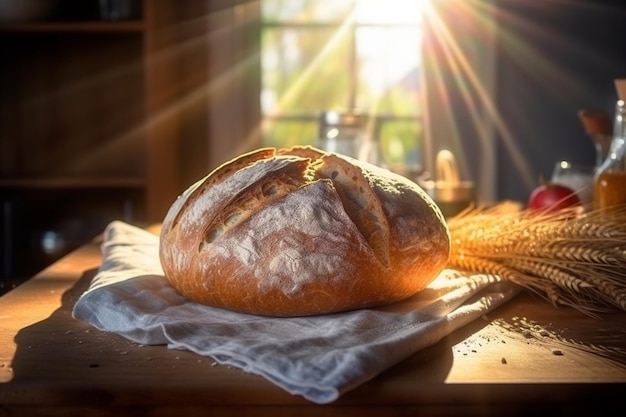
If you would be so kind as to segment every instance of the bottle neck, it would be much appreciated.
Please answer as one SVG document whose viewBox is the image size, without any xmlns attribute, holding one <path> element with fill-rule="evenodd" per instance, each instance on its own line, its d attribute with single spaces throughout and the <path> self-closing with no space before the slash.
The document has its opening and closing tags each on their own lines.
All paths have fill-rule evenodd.
<svg viewBox="0 0 626 417">
<path fill-rule="evenodd" d="M 626 103 L 622 100 L 618 100 L 615 110 L 613 134 L 609 151 L 607 156 L 603 163 L 598 170 L 599 173 L 609 171 L 626 171 Z"/>
</svg>

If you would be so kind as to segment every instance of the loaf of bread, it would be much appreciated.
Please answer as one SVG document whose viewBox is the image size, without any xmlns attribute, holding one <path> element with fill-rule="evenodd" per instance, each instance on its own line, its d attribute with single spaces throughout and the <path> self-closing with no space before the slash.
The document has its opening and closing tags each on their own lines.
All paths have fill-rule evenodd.
<svg viewBox="0 0 626 417">
<path fill-rule="evenodd" d="M 224 164 L 186 190 L 173 204 L 163 222 L 160 238 L 160 260 L 165 274 L 173 287 L 190 300 L 221 308 L 260 315 L 281 316 L 317 315 L 389 304 L 412 296 L 429 284 L 447 265 L 450 248 L 449 232 L 440 211 L 423 190 L 410 180 L 373 165 L 308 147 L 295 147 L 287 149 L 264 148 L 238 157 Z"/>
</svg>

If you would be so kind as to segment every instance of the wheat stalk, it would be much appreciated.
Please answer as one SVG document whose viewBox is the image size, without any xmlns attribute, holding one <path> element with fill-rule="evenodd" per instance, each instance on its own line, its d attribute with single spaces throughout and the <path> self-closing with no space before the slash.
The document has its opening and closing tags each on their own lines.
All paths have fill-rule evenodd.
<svg viewBox="0 0 626 417">
<path fill-rule="evenodd" d="M 517 208 L 507 203 L 488 208 L 473 207 L 448 220 L 452 242 L 449 266 L 471 272 L 496 274 L 541 296 L 556 306 L 567 305 L 593 316 L 616 308 L 626 312 L 626 206 L 611 210 L 596 210 L 568 209 L 550 213 L 539 213 Z"/>
</svg>

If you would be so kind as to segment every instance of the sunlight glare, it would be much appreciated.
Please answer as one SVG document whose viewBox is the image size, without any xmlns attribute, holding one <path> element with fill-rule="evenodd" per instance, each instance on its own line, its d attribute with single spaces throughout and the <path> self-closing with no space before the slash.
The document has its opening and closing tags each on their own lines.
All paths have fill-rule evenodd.
<svg viewBox="0 0 626 417">
<path fill-rule="evenodd" d="M 453 85 L 446 84 L 439 74 L 446 72 L 440 68 L 435 68 L 431 71 L 437 79 L 437 86 L 430 86 L 433 93 L 440 94 L 440 103 L 450 103 L 450 88 L 461 94 L 465 105 L 465 109 L 471 116 L 472 123 L 477 132 L 481 132 L 481 156 L 488 160 L 492 152 L 486 140 L 491 133 L 485 131 L 485 116 L 493 124 L 505 147 L 511 156 L 519 174 L 525 184 L 530 187 L 536 179 L 529 161 L 525 160 L 513 133 L 505 123 L 496 105 L 495 98 L 483 82 L 478 74 L 481 63 L 471 60 L 464 52 L 460 45 L 461 39 L 456 38 L 451 29 L 455 24 L 467 19 L 480 24 L 484 28 L 491 28 L 495 31 L 494 22 L 489 18 L 484 17 L 494 12 L 482 3 L 474 1 L 456 2 L 455 16 L 459 22 L 450 19 L 446 20 L 441 17 L 433 6 L 427 3 L 424 8 L 424 19 L 428 21 L 432 29 L 432 35 L 440 46 L 445 60 L 444 66 L 453 74 Z M 462 150 L 463 135 L 461 127 L 451 123 L 454 136 L 451 140 Z M 493 173 L 481 168 L 478 181 L 486 184 L 493 181 Z M 468 166 L 476 161 L 468 161 L 464 155 L 457 155 L 463 165 Z M 430 112 L 437 112 L 437 109 L 429 109 Z"/>
<path fill-rule="evenodd" d="M 412 51 L 406 45 L 413 43 L 406 40 L 413 39 L 419 46 L 422 33 L 421 28 L 415 26 L 421 23 L 423 4 L 428 0 L 399 0 L 388 2 L 382 2 L 378 0 L 363 0 L 356 3 L 355 20 L 362 23 L 376 23 L 376 25 L 397 24 L 407 24 L 412 26 L 389 28 L 381 28 L 377 30 L 368 30 L 358 34 L 359 38 L 357 43 L 362 46 L 360 54 L 364 59 L 363 65 L 360 69 L 360 75 L 371 89 L 373 94 L 377 96 L 383 93 L 413 70 L 418 62 L 419 50 Z"/>
<path fill-rule="evenodd" d="M 414 23 L 421 18 L 423 4 L 430 0 L 390 0 L 386 1 L 374 0 L 361 0 L 356 3 L 355 18 L 358 22 L 364 23 L 391 24 Z"/>
</svg>

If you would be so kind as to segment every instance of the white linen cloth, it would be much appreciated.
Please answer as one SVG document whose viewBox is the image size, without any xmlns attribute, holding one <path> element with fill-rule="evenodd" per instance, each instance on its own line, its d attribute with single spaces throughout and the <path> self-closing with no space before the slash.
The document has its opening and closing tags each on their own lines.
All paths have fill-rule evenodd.
<svg viewBox="0 0 626 417">
<path fill-rule="evenodd" d="M 315 403 L 329 403 L 416 352 L 437 342 L 445 336 L 509 300 L 518 292 L 517 287 L 492 275 L 463 275 L 456 271 L 446 270 L 426 289 L 408 300 L 385 307 L 312 317 L 274 318 L 237 313 L 192 302 L 177 293 L 164 276 L 158 257 L 158 236 L 124 222 L 114 221 L 105 229 L 102 263 L 88 290 L 80 297 L 73 309 L 73 316 L 101 330 L 119 334 L 136 343 L 150 345 L 166 345 L 172 349 L 187 349 L 200 355 L 212 357 L 218 363 L 240 368 L 247 372 L 260 375 L 292 394 L 300 395 Z"/>
</svg>

